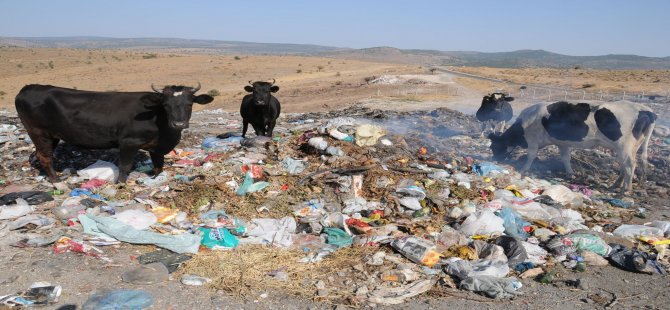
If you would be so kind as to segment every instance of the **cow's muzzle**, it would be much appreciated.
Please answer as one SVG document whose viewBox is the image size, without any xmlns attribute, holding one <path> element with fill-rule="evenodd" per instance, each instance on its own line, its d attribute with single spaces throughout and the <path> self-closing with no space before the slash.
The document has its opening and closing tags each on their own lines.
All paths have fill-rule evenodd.
<svg viewBox="0 0 670 310">
<path fill-rule="evenodd" d="M 189 127 L 189 122 L 180 122 L 174 121 L 176 122 L 171 122 L 171 127 L 175 129 L 185 129 Z"/>
</svg>

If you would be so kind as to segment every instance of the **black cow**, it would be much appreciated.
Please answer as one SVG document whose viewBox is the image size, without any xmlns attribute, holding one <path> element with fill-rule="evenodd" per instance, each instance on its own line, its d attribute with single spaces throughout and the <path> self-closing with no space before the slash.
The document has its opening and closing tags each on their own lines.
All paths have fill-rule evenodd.
<svg viewBox="0 0 670 310">
<path fill-rule="evenodd" d="M 647 152 L 648 144 L 658 116 L 650 109 L 640 104 L 623 101 L 616 102 L 570 103 L 566 102 L 538 103 L 523 110 L 513 125 L 502 134 L 490 134 L 492 152 L 495 160 L 503 160 L 512 148 L 518 146 L 528 149 L 528 156 L 520 172 L 528 171 L 537 155 L 539 149 L 549 145 L 557 145 L 560 152 L 561 160 L 568 175 L 574 173 L 571 164 L 571 148 L 585 149 L 600 146 L 616 151 L 616 158 L 620 166 L 620 173 L 612 188 L 621 187 L 623 193 L 632 190 L 632 180 L 637 165 L 636 154 L 641 148 L 641 183 L 646 180 Z"/>
<path fill-rule="evenodd" d="M 120 148 L 119 165 L 120 169 L 119 182 L 125 182 L 133 164 L 133 159 L 140 148 L 149 151 L 154 167 L 153 171 L 155 175 L 161 172 L 164 164 L 164 155 L 171 151 L 180 141 L 181 131 L 189 126 L 193 103 L 208 104 L 214 99 L 208 95 L 193 95 L 201 88 L 199 83 L 196 88 L 181 86 L 168 86 L 159 91 L 152 86 L 153 92 L 99 92 L 75 90 L 47 85 L 28 85 L 22 88 L 15 100 L 16 109 L 21 120 L 36 148 L 36 155 L 52 182 L 59 180 L 52 166 L 53 151 L 60 140 L 85 148 Z"/>
<path fill-rule="evenodd" d="M 476 118 L 480 121 L 485 123 L 484 128 L 485 130 L 491 122 L 493 129 L 495 132 L 496 123 L 500 123 L 501 127 L 500 131 L 504 130 L 506 122 L 510 121 L 513 115 L 513 110 L 510 102 L 514 100 L 514 97 L 509 97 L 502 93 L 493 93 L 483 97 L 481 106 L 476 113 Z"/>
<path fill-rule="evenodd" d="M 250 122 L 257 136 L 266 136 L 271 137 L 276 124 L 276 120 L 280 114 L 281 106 L 277 98 L 271 95 L 279 90 L 278 86 L 274 85 L 275 79 L 272 83 L 259 81 L 253 82 L 249 81 L 249 85 L 243 87 L 246 91 L 252 93 L 247 95 L 242 99 L 242 103 L 240 109 L 240 113 L 243 119 L 243 128 L 242 137 L 245 137 L 248 127 Z"/>
</svg>

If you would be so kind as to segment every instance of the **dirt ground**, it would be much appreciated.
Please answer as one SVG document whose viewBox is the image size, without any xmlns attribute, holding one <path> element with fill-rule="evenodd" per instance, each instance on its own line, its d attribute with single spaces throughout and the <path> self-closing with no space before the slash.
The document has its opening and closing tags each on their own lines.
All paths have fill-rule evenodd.
<svg viewBox="0 0 670 310">
<path fill-rule="evenodd" d="M 347 112 L 325 113 L 353 106 L 371 111 L 369 115 L 385 114 L 382 110 L 407 112 L 448 108 L 471 114 L 476 110 L 486 89 L 447 74 L 432 74 L 424 67 L 293 56 L 233 56 L 165 55 L 123 51 L 0 48 L 0 95 L 0 108 L 8 111 L 6 115 L 13 116 L 13 97 L 24 84 L 41 83 L 92 90 L 145 91 L 153 83 L 182 83 L 191 85 L 201 81 L 203 93 L 216 88 L 220 93 L 213 103 L 199 110 L 220 108 L 229 112 L 235 112 L 244 93 L 242 88 L 248 81 L 275 78 L 281 89 L 277 95 L 285 112 L 278 127 L 286 127 L 289 120 L 297 117 L 294 112 L 322 112 L 300 118 L 347 116 Z M 0 255 L 0 295 L 25 289 L 36 281 L 46 281 L 63 286 L 63 294 L 58 304 L 43 309 L 76 309 L 67 305 L 81 306 L 92 292 L 104 289 L 125 288 L 146 290 L 155 297 L 154 309 L 344 309 L 348 306 L 293 295 L 271 287 L 249 294 L 239 295 L 231 292 L 183 285 L 176 279 L 153 285 L 132 285 L 121 281 L 120 274 L 135 264 L 134 257 L 153 250 L 153 247 L 122 244 L 105 248 L 105 253 L 115 261 L 111 265 L 76 253 L 54 254 L 47 248 L 15 248 Z M 542 284 L 532 279 L 523 279 L 523 295 L 511 300 L 492 300 L 473 293 L 449 288 L 434 289 L 399 306 L 371 306 L 386 309 L 460 309 L 476 307 L 490 309 L 668 309 L 667 291 L 670 287 L 670 278 L 629 272 L 612 267 L 589 267 L 585 273 L 579 273 L 556 266 L 559 273 L 554 284 Z M 668 153 L 655 148 L 650 162 L 658 167 L 648 187 L 641 188 L 635 193 L 636 205 L 646 207 L 647 219 L 633 218 L 635 224 L 655 219 L 667 221 L 670 217 L 668 202 Z M 576 153 L 575 169 L 582 179 L 600 189 L 615 176 L 608 159 L 588 151 Z M 180 146 L 193 145 L 207 135 L 220 133 L 224 129 L 208 127 L 220 122 L 218 114 L 200 113 L 194 115 L 190 130 Z M 471 116 L 454 113 L 448 113 L 436 120 L 448 127 L 476 138 L 477 124 Z M 619 75 L 609 82 L 607 72 L 588 72 L 588 79 L 571 81 L 571 85 L 594 81 L 597 87 L 624 83 L 624 79 L 643 80 L 643 72 Z M 557 162 L 555 150 L 548 149 L 543 152 L 537 162 L 536 177 L 561 177 L 555 168 Z M 459 150 L 483 159 L 490 156 L 485 146 Z M 398 82 L 366 83 L 366 76 L 378 78 L 385 75 L 398 77 Z M 455 139 L 435 142 L 453 152 L 458 150 L 458 143 Z M 560 82 L 561 70 L 537 69 L 539 73 L 544 73 Z M 409 143 L 426 137 L 415 132 L 407 134 Z M 669 84 L 666 72 L 653 77 L 662 80 L 661 84 Z M 585 284 L 578 289 L 569 283 L 578 278 Z M 640 88 L 657 82 L 637 81 Z M 535 81 L 534 74 L 528 71 L 527 81 Z M 493 71 L 483 70 L 479 74 L 493 76 Z M 518 166 L 522 155 L 509 163 Z M 596 176 L 590 175 L 591 168 L 602 172 Z M 534 83 L 553 83 L 549 78 Z M 517 73 L 521 82 L 523 69 Z M 425 114 L 418 119 L 430 119 Z"/>
<path fill-rule="evenodd" d="M 450 67 L 454 70 L 485 77 L 521 84 L 529 84 L 571 88 L 589 91 L 613 91 L 620 92 L 624 91 L 638 93 L 642 91 L 653 92 L 665 96 L 670 90 L 670 70 L 604 70 L 573 68 L 569 69 L 537 68 L 509 69 L 481 67 Z M 461 80 L 469 86 L 485 91 L 496 87 L 499 83 L 466 79 Z"/>
</svg>

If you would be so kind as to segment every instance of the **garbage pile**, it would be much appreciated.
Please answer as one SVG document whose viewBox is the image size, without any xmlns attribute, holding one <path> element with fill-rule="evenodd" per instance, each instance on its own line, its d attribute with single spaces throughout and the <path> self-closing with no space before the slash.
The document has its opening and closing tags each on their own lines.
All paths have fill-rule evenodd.
<svg viewBox="0 0 670 310">
<path fill-rule="evenodd" d="M 58 254 L 72 251 L 112 265 L 113 261 L 105 254 L 107 245 L 154 245 L 156 250 L 137 257 L 138 264 L 119 273 L 124 283 L 147 284 L 168 281 L 171 272 L 185 285 L 208 285 L 219 289 L 277 287 L 327 302 L 352 304 L 398 304 L 423 293 L 442 288 L 458 288 L 494 298 L 510 298 L 523 293 L 523 281 L 551 282 L 558 265 L 578 273 L 593 267 L 610 265 L 633 272 L 665 275 L 670 267 L 666 253 L 670 242 L 670 222 L 645 218 L 645 206 L 635 199 L 617 197 L 594 184 L 573 184 L 560 179 L 547 180 L 519 175 L 512 166 L 488 161 L 488 141 L 480 136 L 475 119 L 450 110 L 403 113 L 354 109 L 320 114 L 291 114 L 280 119 L 274 137 L 239 137 L 239 115 L 218 110 L 195 113 L 190 131 L 186 132 L 180 146 L 168 155 L 165 172 L 150 177 L 151 160 L 140 154 L 126 184 L 118 184 L 117 151 L 91 151 L 61 144 L 56 150 L 57 166 L 65 180 L 54 187 L 34 169 L 40 164 L 27 158 L 35 149 L 16 118 L 3 118 L 0 130 L 3 169 L 0 173 L 0 249 L 43 248 Z M 25 292 L 0 295 L 0 301 L 13 306 L 56 302 L 61 289 L 48 283 L 40 283 Z M 150 307 L 153 298 L 140 291 L 96 292 L 86 304 L 101 305 L 109 298 L 129 298 L 129 303 Z M 651 154 L 667 154 L 670 148 L 666 137 L 654 137 Z M 656 182 L 653 186 L 667 189 L 666 184 Z M 235 275 L 244 271 L 247 279 Z"/>
</svg>

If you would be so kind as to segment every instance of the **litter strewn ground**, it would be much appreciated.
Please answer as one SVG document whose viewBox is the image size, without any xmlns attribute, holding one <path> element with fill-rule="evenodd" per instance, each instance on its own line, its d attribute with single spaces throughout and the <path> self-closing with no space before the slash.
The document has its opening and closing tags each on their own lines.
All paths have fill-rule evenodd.
<svg viewBox="0 0 670 310">
<path fill-rule="evenodd" d="M 195 300 L 207 297 L 217 307 L 215 299 L 231 295 L 251 303 L 273 296 L 268 306 L 285 300 L 308 300 L 313 307 L 391 305 L 418 307 L 417 301 L 439 297 L 452 302 L 494 303 L 517 308 L 540 297 L 560 305 L 561 301 L 597 307 L 653 304 L 654 295 L 667 290 L 668 240 L 670 229 L 668 200 L 670 140 L 659 130 L 650 148 L 651 167 L 647 184 L 636 184 L 633 197 L 620 197 L 606 189 L 617 177 L 610 153 L 602 150 L 575 151 L 573 162 L 578 177 L 564 181 L 556 150 L 544 149 L 530 176 L 524 178 L 515 171 L 516 162 L 491 163 L 488 143 L 473 117 L 445 109 L 426 112 L 398 112 L 353 108 L 325 113 L 287 114 L 280 119 L 273 137 L 239 138 L 240 115 L 216 110 L 195 113 L 179 147 L 167 156 L 165 173 L 150 177 L 151 162 L 143 152 L 137 156 L 134 170 L 126 184 L 114 184 L 117 150 L 86 150 L 62 143 L 56 150 L 55 167 L 66 179 L 55 188 L 37 170 L 33 146 L 16 117 L 0 116 L 0 147 L 3 156 L 0 182 L 0 243 L 3 253 L 0 295 L 61 305 L 67 303 L 96 305 L 106 298 L 127 299 L 128 304 L 187 307 L 172 296 L 186 291 Z M 620 287 L 613 293 L 608 277 L 632 278 L 631 288 Z M 97 272 L 109 279 L 78 279 L 82 274 L 93 278 Z M 39 298 L 25 292 L 40 289 Z M 24 274 L 27 267 L 41 272 Z M 126 291 L 103 291 L 117 287 Z"/>
</svg>

